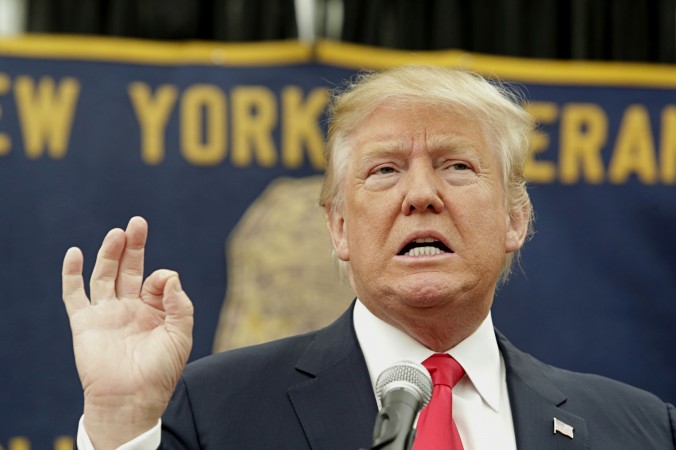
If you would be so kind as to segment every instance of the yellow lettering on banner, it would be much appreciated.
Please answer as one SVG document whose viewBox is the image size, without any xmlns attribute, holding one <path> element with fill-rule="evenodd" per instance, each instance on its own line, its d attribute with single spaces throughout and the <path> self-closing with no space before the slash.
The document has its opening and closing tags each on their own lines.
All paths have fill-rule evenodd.
<svg viewBox="0 0 676 450">
<path fill-rule="evenodd" d="M 282 161 L 284 166 L 290 168 L 296 168 L 301 166 L 303 161 L 303 147 L 307 149 L 308 160 L 314 168 L 320 169 L 324 167 L 323 152 L 324 138 L 319 123 L 319 117 L 325 109 L 329 98 L 328 89 L 324 88 L 316 88 L 311 91 L 304 103 L 301 87 L 290 86 L 283 89 L 282 94 L 283 123 L 282 130 Z"/>
<path fill-rule="evenodd" d="M 141 82 L 134 82 L 129 85 L 128 92 L 139 124 L 141 137 L 141 157 L 146 164 L 157 165 L 163 161 L 165 154 L 165 144 L 164 140 L 167 123 L 177 97 L 177 90 L 175 86 L 166 84 L 158 87 L 153 96 L 149 85 Z"/>
<path fill-rule="evenodd" d="M 600 152 L 607 139 L 607 118 L 603 109 L 594 104 L 580 104 L 570 103 L 563 108 L 561 122 L 560 153 L 559 157 L 560 181 L 565 184 L 574 184 L 580 179 L 580 171 L 588 183 L 595 184 L 601 183 L 604 178 L 604 167 Z"/>
<path fill-rule="evenodd" d="M 73 78 L 64 78 L 57 87 L 53 78 L 49 77 L 43 77 L 36 86 L 32 78 L 25 76 L 18 76 L 15 82 L 15 94 L 26 154 L 31 159 L 39 158 L 43 153 L 44 147 L 48 146 L 48 153 L 52 158 L 59 159 L 65 156 L 67 149 L 76 103 L 80 89 L 79 81 Z"/>
<path fill-rule="evenodd" d="M 616 184 L 625 183 L 632 174 L 636 174 L 640 181 L 647 184 L 654 184 L 657 180 L 657 164 L 648 111 L 643 105 L 634 104 L 628 107 L 623 115 L 608 172 L 609 182 Z"/>
<path fill-rule="evenodd" d="M 257 163 L 263 167 L 271 167 L 277 163 L 277 151 L 271 134 L 277 122 L 277 103 L 274 95 L 268 88 L 255 86 L 249 87 L 237 87 L 231 91 L 233 139 L 232 146 L 232 163 L 238 167 L 250 166 L 255 152 Z"/>
<path fill-rule="evenodd" d="M 72 450 L 74 441 L 72 437 L 66 436 L 60 436 L 55 439 L 54 444 L 54 450 Z"/>
<path fill-rule="evenodd" d="M 8 450 L 30 450 L 31 446 L 29 440 L 24 437 L 14 437 L 9 440 Z"/>
<path fill-rule="evenodd" d="M 0 133 L 0 157 L 8 154 L 11 148 L 11 140 L 9 136 L 5 133 Z M 4 73 L 0 73 L 0 95 L 4 95 L 9 92 L 10 84 L 10 80 L 8 76 Z M 0 120 L 2 117 L 2 111 L 0 108 Z"/>
<path fill-rule="evenodd" d="M 213 85 L 199 84 L 190 87 L 183 93 L 181 103 L 180 131 L 181 137 L 181 150 L 186 160 L 194 165 L 205 166 L 216 165 L 226 157 L 226 98 L 221 89 Z"/>
<path fill-rule="evenodd" d="M 664 184 L 676 184 L 676 106 L 668 106 L 663 109 L 661 115 L 660 157 L 661 179 Z"/>
<path fill-rule="evenodd" d="M 4 95 L 8 93 L 11 84 L 9 76 L 4 73 L 0 73 L 0 95 Z"/>
<path fill-rule="evenodd" d="M 30 450 L 31 446 L 30 441 L 25 437 L 12 437 L 8 443 L 8 450 Z M 69 436 L 59 436 L 54 441 L 54 450 L 69 450 L 73 449 L 74 439 Z M 0 450 L 4 450 L 4 446 L 0 445 Z"/>
<path fill-rule="evenodd" d="M 524 175 L 527 180 L 539 183 L 552 183 L 556 177 L 556 164 L 550 161 L 541 161 L 536 159 L 537 154 L 543 153 L 548 149 L 550 144 L 549 137 L 538 129 L 531 136 L 529 148 L 529 154 L 524 167 Z M 550 102 L 534 102 L 527 105 L 526 109 L 534 118 L 539 124 L 552 124 L 558 117 L 559 109 L 556 103 Z"/>
</svg>

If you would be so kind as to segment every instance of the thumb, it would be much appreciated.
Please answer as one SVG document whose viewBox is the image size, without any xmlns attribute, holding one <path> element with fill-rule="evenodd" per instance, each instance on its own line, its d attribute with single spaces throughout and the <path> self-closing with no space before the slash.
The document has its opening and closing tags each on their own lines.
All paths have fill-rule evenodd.
<svg viewBox="0 0 676 450">
<path fill-rule="evenodd" d="M 175 275 L 167 280 L 162 300 L 163 308 L 166 314 L 165 323 L 169 330 L 177 332 L 192 341 L 192 334 L 194 319 L 193 320 L 194 310 L 193 305 L 188 296 L 182 288 L 178 275 Z"/>
</svg>

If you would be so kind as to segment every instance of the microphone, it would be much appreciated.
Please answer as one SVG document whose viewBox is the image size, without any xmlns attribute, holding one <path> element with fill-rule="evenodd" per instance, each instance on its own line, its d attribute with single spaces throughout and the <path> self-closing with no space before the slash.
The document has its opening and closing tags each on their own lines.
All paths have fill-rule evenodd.
<svg viewBox="0 0 676 450">
<path fill-rule="evenodd" d="M 432 391 L 432 382 L 429 372 L 420 364 L 409 361 L 403 361 L 395 364 L 381 373 L 376 381 L 376 395 L 380 398 L 382 405 L 375 422 L 371 450 L 409 450 L 412 446 L 415 435 L 414 422 L 419 411 L 430 402 Z"/>
</svg>

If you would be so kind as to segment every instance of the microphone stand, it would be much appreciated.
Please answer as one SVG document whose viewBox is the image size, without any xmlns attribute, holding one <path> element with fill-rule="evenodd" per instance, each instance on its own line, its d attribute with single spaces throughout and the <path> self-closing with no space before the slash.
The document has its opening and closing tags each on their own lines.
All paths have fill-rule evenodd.
<svg viewBox="0 0 676 450">
<path fill-rule="evenodd" d="M 420 400 L 411 394 L 410 390 L 404 389 L 394 389 L 389 392 L 384 400 L 384 403 L 376 418 L 374 429 L 372 445 L 369 449 L 359 449 L 362 450 L 411 450 L 415 436 L 415 430 L 412 426 L 420 407 Z"/>
</svg>

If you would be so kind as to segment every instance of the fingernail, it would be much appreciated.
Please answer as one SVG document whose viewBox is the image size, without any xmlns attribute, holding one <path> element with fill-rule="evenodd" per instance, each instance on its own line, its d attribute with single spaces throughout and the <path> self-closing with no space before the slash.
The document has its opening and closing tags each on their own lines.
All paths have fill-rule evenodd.
<svg viewBox="0 0 676 450">
<path fill-rule="evenodd" d="M 177 276 L 174 284 L 173 289 L 176 293 L 178 293 L 182 292 L 182 287 L 180 281 L 180 280 Z"/>
</svg>

